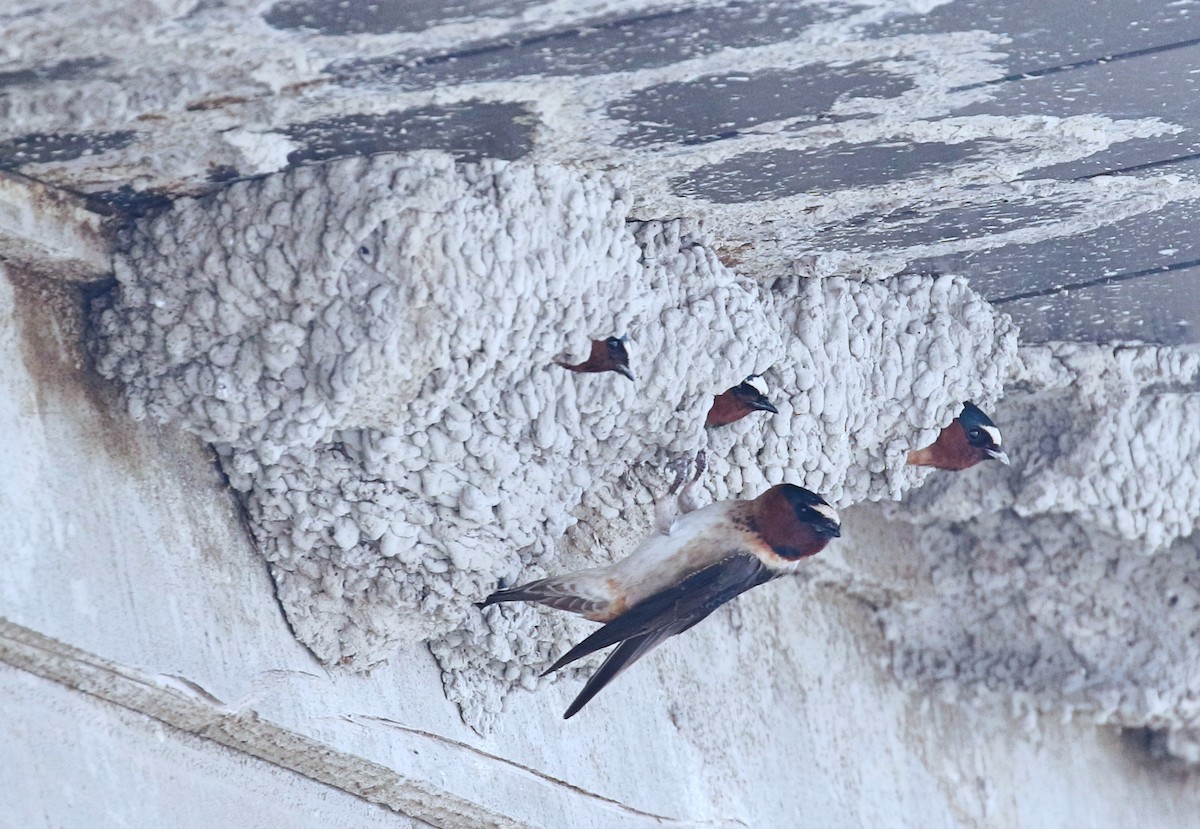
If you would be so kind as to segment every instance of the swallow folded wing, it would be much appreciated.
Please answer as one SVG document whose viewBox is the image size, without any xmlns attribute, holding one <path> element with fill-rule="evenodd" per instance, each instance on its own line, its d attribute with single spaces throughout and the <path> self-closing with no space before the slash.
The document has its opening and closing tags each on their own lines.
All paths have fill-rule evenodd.
<svg viewBox="0 0 1200 829">
<path fill-rule="evenodd" d="M 685 631 L 705 618 L 720 606 L 746 591 L 774 578 L 775 574 L 751 553 L 738 552 L 690 575 L 678 584 L 653 595 L 596 631 L 569 651 L 544 673 L 551 673 L 585 656 L 616 643 L 621 643 L 588 681 L 564 716 L 568 718 L 578 711 L 608 683 L 631 664 L 669 637 Z"/>
</svg>

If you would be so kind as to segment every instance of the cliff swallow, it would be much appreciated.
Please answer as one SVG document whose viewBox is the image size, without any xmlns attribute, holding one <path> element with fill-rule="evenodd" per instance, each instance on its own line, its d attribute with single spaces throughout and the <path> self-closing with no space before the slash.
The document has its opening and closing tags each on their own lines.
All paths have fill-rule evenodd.
<svg viewBox="0 0 1200 829">
<path fill-rule="evenodd" d="M 924 449 L 909 451 L 907 464 L 918 466 L 926 466 L 955 471 L 967 469 L 984 460 L 995 459 L 1007 465 L 1010 461 L 1005 453 L 1000 449 L 1002 439 L 999 429 L 980 409 L 970 402 L 965 402 L 962 414 L 943 429 L 934 443 Z"/>
<path fill-rule="evenodd" d="M 767 388 L 760 375 L 752 375 L 738 385 L 715 396 L 705 422 L 705 427 L 715 427 L 730 424 L 756 411 L 779 412 L 766 396 Z"/>
<path fill-rule="evenodd" d="M 576 645 L 542 675 L 548 674 L 596 651 L 618 643 L 566 711 L 563 718 L 571 718 L 611 680 L 666 639 L 696 625 L 723 604 L 749 589 L 796 570 L 804 558 L 816 554 L 841 533 L 839 519 L 834 509 L 818 495 L 792 484 L 777 484 L 755 499 L 717 502 L 679 517 L 666 533 L 656 533 L 645 539 L 629 556 L 613 564 L 552 577 L 495 592 L 479 606 L 511 601 L 533 602 L 571 612 L 605 625 Z"/>
<path fill-rule="evenodd" d="M 624 343 L 626 338 L 609 337 L 602 340 L 592 340 L 591 352 L 587 360 L 582 363 L 573 365 L 560 361 L 553 361 L 558 365 L 575 372 L 592 373 L 608 371 L 615 371 L 633 381 L 634 377 L 628 363 L 628 354 Z"/>
</svg>

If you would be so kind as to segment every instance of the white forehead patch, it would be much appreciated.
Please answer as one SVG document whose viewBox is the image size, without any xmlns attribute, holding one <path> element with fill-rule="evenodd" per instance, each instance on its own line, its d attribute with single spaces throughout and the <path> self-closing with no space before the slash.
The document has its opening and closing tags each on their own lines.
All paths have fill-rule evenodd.
<svg viewBox="0 0 1200 829">
<path fill-rule="evenodd" d="M 840 526 L 840 519 L 837 512 L 830 506 L 826 504 L 816 504 L 811 508 L 815 511 Z"/>
<path fill-rule="evenodd" d="M 1001 434 L 997 428 L 992 426 L 983 425 L 980 428 L 990 436 L 994 445 L 998 447 L 1002 444 Z"/>
<path fill-rule="evenodd" d="M 768 387 L 767 385 L 760 375 L 750 375 L 743 381 L 747 384 L 751 386 L 764 396 L 768 395 Z"/>
</svg>

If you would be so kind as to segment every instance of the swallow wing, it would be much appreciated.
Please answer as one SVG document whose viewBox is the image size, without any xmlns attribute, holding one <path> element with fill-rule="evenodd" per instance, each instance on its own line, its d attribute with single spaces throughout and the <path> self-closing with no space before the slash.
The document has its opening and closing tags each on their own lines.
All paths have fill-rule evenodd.
<svg viewBox="0 0 1200 829">
<path fill-rule="evenodd" d="M 564 719 L 569 719 L 580 710 L 604 687 L 630 665 L 673 633 L 665 630 L 633 637 L 622 642 L 605 660 L 600 667 L 588 680 L 583 688 L 570 705 L 564 714 Z"/>
<path fill-rule="evenodd" d="M 739 552 L 726 557 L 715 563 L 692 574 L 676 585 L 651 596 L 601 628 L 574 647 L 544 673 L 551 673 L 585 656 L 616 643 L 621 643 L 588 681 L 565 715 L 566 719 L 578 711 L 607 684 L 627 667 L 669 637 L 683 632 L 704 619 L 719 607 L 742 593 L 776 577 L 755 555 Z"/>
</svg>

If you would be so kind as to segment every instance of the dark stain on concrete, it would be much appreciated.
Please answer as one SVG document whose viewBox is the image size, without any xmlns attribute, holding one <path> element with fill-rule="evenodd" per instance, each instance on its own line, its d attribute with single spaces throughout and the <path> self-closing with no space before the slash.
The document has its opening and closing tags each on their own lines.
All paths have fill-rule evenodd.
<svg viewBox="0 0 1200 829">
<path fill-rule="evenodd" d="M 123 185 L 116 190 L 96 192 L 87 194 L 89 208 L 105 214 L 116 214 L 126 219 L 134 219 L 168 210 L 173 206 L 173 198 L 154 190 L 135 190 L 129 185 Z"/>
<path fill-rule="evenodd" d="M 483 158 L 518 159 L 530 151 L 536 118 L 520 104 L 473 101 L 445 106 L 429 106 L 379 114 L 348 115 L 292 125 L 282 131 L 302 146 L 288 155 L 290 165 L 384 152 L 406 152 L 421 149 L 441 149 L 464 161 L 476 161 Z"/>
<path fill-rule="evenodd" d="M 210 167 L 206 177 L 208 181 L 216 183 L 224 183 L 236 180 L 240 177 L 239 171 L 234 167 L 230 165 L 218 165 Z"/>
<path fill-rule="evenodd" d="M 724 5 L 699 8 L 670 9 L 628 17 L 599 19 L 567 28 L 522 34 L 471 44 L 447 53 L 428 55 L 413 53 L 377 59 L 347 61 L 331 65 L 325 70 L 349 84 L 360 84 L 365 77 L 408 89 L 429 89 L 440 85 L 507 79 L 529 74 L 549 76 L 592 75 L 664 66 L 724 49 L 766 45 L 791 39 L 816 21 L 832 15 L 808 5 L 735 2 Z"/>
<path fill-rule="evenodd" d="M 838 67 L 816 64 L 788 70 L 766 70 L 756 74 L 732 73 L 708 76 L 682 83 L 667 83 L 645 89 L 608 105 L 607 115 L 627 121 L 630 126 L 617 143 L 632 147 L 660 143 L 696 144 L 725 138 L 760 123 L 796 118 L 811 122 L 826 118 L 836 102 L 843 97 L 892 98 L 913 87 L 912 80 L 860 63 Z"/>
<path fill-rule="evenodd" d="M 0 72 L 0 88 L 37 84 L 56 81 L 83 79 L 112 64 L 111 58 L 87 57 L 69 59 L 49 64 L 39 64 L 32 67 L 8 71 Z"/>
<path fill-rule="evenodd" d="M 1022 328 L 1022 341 L 1072 340 L 1100 342 L 1131 339 L 1170 344 L 1200 342 L 1200 244 L 1194 231 L 1200 221 L 1200 200 L 1177 201 L 1162 209 L 1126 218 L 1084 233 L 912 261 L 906 270 L 910 273 L 956 273 L 969 277 L 972 287 L 1011 316 Z M 1030 224 L 1062 219 L 1071 208 L 1087 209 L 1087 205 L 1071 205 L 1039 213 L 1027 205 L 993 205 L 997 214 Z M 1168 170 L 1190 179 L 1200 167 L 1200 159 L 1171 166 Z M 946 222 L 969 221 L 971 217 L 951 210 Z"/>
<path fill-rule="evenodd" d="M 109 132 L 67 133 L 32 133 L 0 142 L 0 170 L 16 170 L 26 165 L 41 163 L 70 161 L 86 155 L 93 155 L 124 148 L 136 138 L 138 132 L 131 130 Z"/>
<path fill-rule="evenodd" d="M 941 243 L 970 238 L 979 238 L 1029 228 L 1053 224 L 1086 208 L 1088 202 L 1082 199 L 1073 203 L 1013 202 L 1002 200 L 944 210 L 937 203 L 901 208 L 885 213 L 860 216 L 849 221 L 819 229 L 821 249 L 865 251 Z"/>
<path fill-rule="evenodd" d="M 1075 341 L 1092 342 L 1136 341 L 1169 345 L 1195 343 L 1200 337 L 1200 261 L 1173 267 L 1103 277 L 1092 283 L 1057 292 L 1019 297 L 996 304 L 1021 327 L 1021 342 Z"/>
<path fill-rule="evenodd" d="M 671 185 L 678 196 L 699 197 L 717 203 L 733 203 L 767 200 L 807 193 L 880 185 L 969 159 L 991 141 L 971 141 L 955 144 L 896 141 L 867 144 L 838 144 L 820 149 L 748 152 L 725 161 L 699 168 L 692 175 L 674 180 Z"/>
<path fill-rule="evenodd" d="M 86 287 L 10 272 L 9 278 L 14 290 L 14 316 L 22 359 L 32 381 L 32 396 L 21 401 L 23 413 L 47 422 L 46 431 L 52 434 L 59 428 L 58 421 L 68 421 L 81 437 L 95 447 L 97 452 L 113 459 L 132 475 L 137 475 L 143 464 L 143 456 L 117 387 L 104 381 L 93 369 L 90 356 L 85 347 L 86 331 L 85 306 L 87 293 L 98 286 L 113 284 L 113 280 L 103 280 Z"/>
<path fill-rule="evenodd" d="M 419 32 L 441 24 L 458 20 L 514 16 L 538 4 L 542 0 L 444 0 L 440 2 L 414 2 L 410 0 L 377 0 L 349 3 L 332 0 L 281 0 L 263 15 L 267 23 L 279 29 L 308 29 L 327 35 L 368 34 L 385 34 L 395 32 Z"/>
<path fill-rule="evenodd" d="M 191 102 L 185 105 L 185 111 L 193 112 L 204 111 L 233 107 L 246 103 L 250 100 L 244 96 L 232 95 L 222 95 Z"/>
<path fill-rule="evenodd" d="M 1195 230 L 1200 223 L 1200 200 L 1175 202 L 1163 209 L 1126 218 L 1080 234 L 1056 237 L 1034 242 L 914 261 L 909 267 L 910 273 L 936 271 L 963 274 L 971 279 L 972 287 L 990 301 L 1001 302 L 1033 297 L 1100 284 L 1189 267 L 1200 258 L 1200 243 Z"/>
<path fill-rule="evenodd" d="M 867 30 L 872 36 L 971 30 L 985 30 L 1004 36 L 1007 42 L 1002 48 L 1009 56 L 1009 77 L 1015 78 L 1057 67 L 1104 59 L 1200 37 L 1200 11 L 1194 4 L 1159 0 L 1077 0 L 1069 5 L 1041 0 L 1007 0 L 1003 4 L 987 0 L 954 0 L 921 15 L 896 16 Z M 1064 26 L 1069 23 L 1070 36 L 1064 36 Z"/>
<path fill-rule="evenodd" d="M 1029 172 L 1025 178 L 1076 178 L 1143 169 L 1200 154 L 1200 76 L 1194 73 L 1200 61 L 1200 43 L 1163 52 L 1149 52 L 1127 61 L 1091 62 L 1065 71 L 1013 80 L 994 87 L 988 99 L 961 109 L 959 115 L 1028 115 L 1065 117 L 1097 113 L 1116 118 L 1156 117 L 1183 130 L 1117 143 L 1088 157 Z"/>
</svg>

